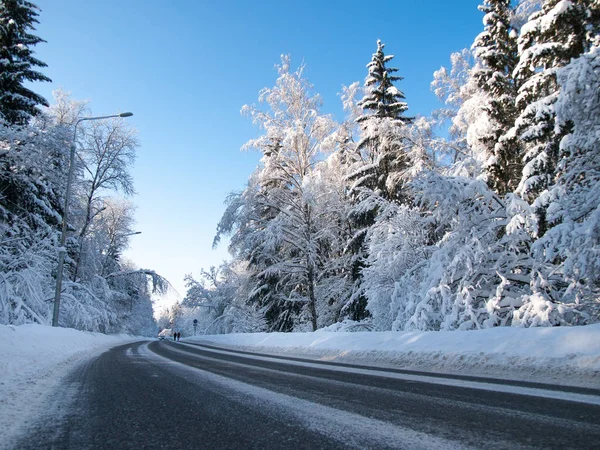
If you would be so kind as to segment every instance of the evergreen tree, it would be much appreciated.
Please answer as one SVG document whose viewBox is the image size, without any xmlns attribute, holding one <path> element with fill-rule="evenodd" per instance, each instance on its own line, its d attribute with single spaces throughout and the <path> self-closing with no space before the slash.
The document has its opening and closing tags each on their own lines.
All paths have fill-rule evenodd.
<svg viewBox="0 0 600 450">
<path fill-rule="evenodd" d="M 570 323 L 596 322 L 600 315 L 600 232 L 600 145 L 597 138 L 600 134 L 600 80 L 598 76 L 600 69 L 600 48 L 593 46 L 591 50 L 558 71 L 557 76 L 561 89 L 561 95 L 556 104 L 557 126 L 566 133 L 560 143 L 560 161 L 557 167 L 557 182 L 543 194 L 544 202 L 549 205 L 547 215 L 550 230 L 534 244 L 533 252 L 542 267 L 547 266 L 543 288 L 550 293 L 550 298 L 555 302 L 577 304 L 576 309 L 579 313 Z"/>
<path fill-rule="evenodd" d="M 384 44 L 378 40 L 377 49 L 367 67 L 368 73 L 364 83 L 365 96 L 355 105 L 362 110 L 355 120 L 359 126 L 361 137 L 357 145 L 352 148 L 353 152 L 347 152 L 348 173 L 347 177 L 350 200 L 354 206 L 349 215 L 350 227 L 354 233 L 347 245 L 348 250 L 354 254 L 352 273 L 357 287 L 351 303 L 346 309 L 354 320 L 360 320 L 367 316 L 366 306 L 367 302 L 362 292 L 362 272 L 367 257 L 366 244 L 367 233 L 376 221 L 378 208 L 377 201 L 371 201 L 373 196 L 400 203 L 405 203 L 408 199 L 405 183 L 409 162 L 405 132 L 412 119 L 403 115 L 408 108 L 404 94 L 393 84 L 403 79 L 395 74 L 399 69 L 388 66 L 394 56 L 384 54 Z"/>
<path fill-rule="evenodd" d="M 545 0 L 540 11 L 533 14 L 523 27 L 518 41 L 519 61 L 514 72 L 520 85 L 516 101 L 516 105 L 520 114 L 513 129 L 508 132 L 508 137 L 517 136 L 523 141 L 524 151 L 521 179 L 516 192 L 536 208 L 537 225 L 533 233 L 541 237 L 547 229 L 546 216 L 547 205 L 540 201 L 536 201 L 541 193 L 552 185 L 559 158 L 559 144 L 562 137 L 561 132 L 556 132 L 554 124 L 555 113 L 554 105 L 560 94 L 556 76 L 557 69 L 563 67 L 583 53 L 586 46 L 586 19 L 588 12 L 585 5 L 589 0 L 574 1 L 564 0 Z"/>
<path fill-rule="evenodd" d="M 48 102 L 42 97 L 24 86 L 24 81 L 51 81 L 48 77 L 33 69 L 37 67 L 46 67 L 46 64 L 34 57 L 32 47 L 37 44 L 45 41 L 30 33 L 37 21 L 38 9 L 36 5 L 25 0 L 0 0 L 0 114 L 9 124 L 24 125 L 31 117 L 39 114 L 38 105 L 48 106 Z"/>
<path fill-rule="evenodd" d="M 286 332 L 293 330 L 295 319 L 300 312 L 300 303 L 285 301 L 281 287 L 285 285 L 285 276 L 275 270 L 267 270 L 277 262 L 277 247 L 273 247 L 269 238 L 269 224 L 276 219 L 278 212 L 273 206 L 269 189 L 283 189 L 283 183 L 268 179 L 262 186 L 259 180 L 260 169 L 250 177 L 247 188 L 242 192 L 230 194 L 226 201 L 227 207 L 219 224 L 213 246 L 217 247 L 223 235 L 230 234 L 229 250 L 236 261 L 245 262 L 248 270 L 246 300 L 263 311 L 269 331 Z M 263 158 L 268 158 L 274 154 L 266 149 Z"/>
<path fill-rule="evenodd" d="M 488 184 L 497 192 L 502 195 L 514 189 L 520 174 L 519 144 L 517 139 L 501 138 L 512 126 L 516 117 L 515 101 L 517 89 L 512 73 L 517 63 L 517 33 L 511 25 L 512 10 L 510 0 L 484 0 L 483 5 L 478 8 L 485 13 L 483 21 L 486 29 L 475 39 L 472 49 L 478 63 L 471 73 L 477 85 L 486 95 L 486 101 L 483 108 L 488 118 L 488 125 L 483 135 L 479 136 L 480 143 L 489 157 L 486 167 L 488 175 Z"/>
<path fill-rule="evenodd" d="M 59 168 L 60 164 L 55 164 L 57 160 L 68 161 L 67 135 L 63 127 L 48 127 L 41 129 L 36 119 L 21 127 L 10 126 L 0 119 L 0 239 L 3 243 L 0 249 L 0 323 L 24 323 L 31 322 L 46 323 L 49 309 L 45 301 L 48 297 L 49 288 L 53 282 L 51 271 L 55 268 L 56 246 L 59 234 L 61 194 L 64 190 L 64 173 Z"/>
<path fill-rule="evenodd" d="M 356 105 L 363 109 L 363 114 L 356 119 L 361 128 L 361 138 L 356 148 L 357 152 L 354 158 L 353 170 L 349 177 L 353 190 L 367 188 L 386 198 L 401 200 L 404 193 L 399 179 L 395 175 L 404 171 L 408 165 L 405 149 L 405 142 L 402 138 L 400 128 L 412 123 L 412 118 L 404 116 L 408 106 L 403 93 L 395 86 L 393 82 L 402 81 L 402 77 L 393 74 L 397 72 L 398 68 L 388 67 L 388 63 L 393 59 L 394 55 L 384 55 L 384 45 L 378 39 L 377 50 L 372 56 L 371 62 L 367 65 L 368 73 L 364 83 L 365 95 Z"/>
<path fill-rule="evenodd" d="M 377 42 L 377 50 L 372 56 L 371 62 L 367 65 L 368 73 L 364 83 L 366 94 L 358 104 L 361 107 L 365 110 L 365 114 L 358 118 L 357 122 L 363 122 L 373 117 L 382 118 L 390 118 L 398 120 L 405 124 L 409 123 L 410 119 L 402 116 L 408 108 L 404 94 L 394 86 L 394 82 L 400 81 L 404 78 L 393 74 L 397 72 L 397 68 L 388 67 L 387 65 L 394 57 L 394 55 L 385 55 L 383 50 L 385 46 L 379 39 Z"/>
</svg>

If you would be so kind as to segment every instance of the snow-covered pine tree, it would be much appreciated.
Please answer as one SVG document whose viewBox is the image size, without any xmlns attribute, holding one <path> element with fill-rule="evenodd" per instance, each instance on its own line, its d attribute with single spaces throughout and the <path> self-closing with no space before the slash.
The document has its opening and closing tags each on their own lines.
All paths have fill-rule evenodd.
<svg viewBox="0 0 600 450">
<path fill-rule="evenodd" d="M 408 144 L 401 131 L 412 122 L 412 118 L 404 115 L 408 108 L 404 94 L 393 84 L 403 79 L 395 74 L 399 69 L 388 66 L 394 56 L 383 53 L 385 45 L 378 39 L 376 51 L 367 65 L 368 73 L 364 83 L 364 96 L 356 105 L 361 111 L 355 120 L 360 129 L 360 138 L 358 144 L 352 148 L 353 152 L 346 152 L 347 176 L 349 199 L 354 206 L 349 217 L 351 227 L 354 232 L 346 247 L 355 255 L 353 273 L 356 290 L 348 310 L 353 312 L 354 319 L 359 320 L 367 316 L 366 299 L 361 292 L 362 273 L 367 255 L 365 242 L 369 228 L 375 223 L 378 209 L 375 202 L 368 199 L 373 196 L 400 203 L 409 201 L 405 185 L 407 168 L 409 167 Z"/>
<path fill-rule="evenodd" d="M 412 118 L 404 115 L 408 108 L 404 95 L 394 84 L 403 78 L 394 74 L 399 70 L 388 65 L 395 55 L 384 55 L 384 44 L 377 40 L 377 50 L 372 56 L 371 62 L 367 65 L 368 73 L 364 83 L 365 96 L 356 104 L 363 109 L 363 114 L 356 119 L 361 128 L 361 138 L 356 148 L 357 152 L 353 166 L 355 171 L 348 176 L 353 189 L 367 188 L 390 200 L 402 200 L 404 194 L 398 174 L 405 170 L 408 164 L 405 149 L 398 129 L 412 122 Z"/>
<path fill-rule="evenodd" d="M 259 182 L 260 167 L 251 176 L 244 192 L 230 194 L 226 200 L 227 207 L 218 225 L 213 245 L 217 247 L 223 235 L 230 235 L 228 250 L 236 262 L 246 265 L 247 271 L 245 297 L 247 301 L 263 312 L 269 331 L 285 332 L 293 330 L 295 321 L 301 309 L 301 304 L 287 301 L 281 294 L 281 286 L 285 285 L 284 274 L 267 270 L 277 259 L 277 248 L 273 248 L 272 241 L 268 235 L 270 222 L 276 219 L 278 212 L 271 204 L 269 188 L 281 189 L 284 184 L 273 180 L 262 186 Z M 271 151 L 268 144 L 265 157 L 271 156 L 280 146 L 271 144 Z"/>
<path fill-rule="evenodd" d="M 483 5 L 485 30 L 475 39 L 472 49 L 453 54 L 451 73 L 443 68 L 436 72 L 433 87 L 438 95 L 450 108 L 438 115 L 443 119 L 451 119 L 450 139 L 442 143 L 452 157 L 452 163 L 448 165 L 449 157 L 437 172 L 426 173 L 413 183 L 417 200 L 423 213 L 421 228 L 431 230 L 425 242 L 414 239 L 410 250 L 431 253 L 412 267 L 407 267 L 400 278 L 396 275 L 391 298 L 392 322 L 377 321 L 376 326 L 397 329 L 467 329 L 511 324 L 514 312 L 524 304 L 523 296 L 529 294 L 529 282 L 533 261 L 529 253 L 530 237 L 519 228 L 506 231 L 511 218 L 522 210 L 523 202 L 511 196 L 504 197 L 518 182 L 518 139 L 503 141 L 501 137 L 513 124 L 515 118 L 514 105 L 516 88 L 511 69 L 516 62 L 515 35 L 515 16 L 507 1 L 485 1 Z M 386 268 L 381 259 L 372 261 L 372 266 Z M 535 8 L 534 2 L 527 2 L 529 7 Z M 372 245 L 382 244 L 372 239 Z M 407 209 L 404 220 L 410 217 Z M 374 316 L 382 317 L 380 310 Z M 483 179 L 497 192 L 490 189 Z"/>
<path fill-rule="evenodd" d="M 28 122 L 31 117 L 39 114 L 38 105 L 48 106 L 48 102 L 42 97 L 24 86 L 25 81 L 51 81 L 48 77 L 35 70 L 36 67 L 46 67 L 46 64 L 34 57 L 32 47 L 41 42 L 46 42 L 31 33 L 37 21 L 38 7 L 29 1 L 23 0 L 1 0 L 0 5 L 0 116 L 10 124 L 22 125 Z"/>
<path fill-rule="evenodd" d="M 520 138 L 523 144 L 523 168 L 516 192 L 532 205 L 536 212 L 537 226 L 531 231 L 534 235 L 541 236 L 547 231 L 546 213 L 547 205 L 540 201 L 536 201 L 541 193 L 553 184 L 557 165 L 559 161 L 559 144 L 562 136 L 556 133 L 554 125 L 555 114 L 554 105 L 560 95 L 556 75 L 558 69 L 568 64 L 572 58 L 577 58 L 585 51 L 587 38 L 586 27 L 589 0 L 574 1 L 568 0 L 545 0 L 540 11 L 533 14 L 522 28 L 518 41 L 519 61 L 514 71 L 519 87 L 516 103 L 519 114 L 514 126 L 506 135 L 506 139 Z"/>
<path fill-rule="evenodd" d="M 515 189 L 520 177 L 520 156 L 519 141 L 515 139 L 501 139 L 514 124 L 516 117 L 515 101 L 517 88 L 512 75 L 517 62 L 517 32 L 510 23 L 513 12 L 510 0 L 485 0 L 479 8 L 485 15 L 483 21 L 485 28 L 477 37 L 471 47 L 477 62 L 471 74 L 480 89 L 486 94 L 485 103 L 482 107 L 487 117 L 487 125 L 477 138 L 489 157 L 485 164 L 488 185 L 501 195 Z"/>
<path fill-rule="evenodd" d="M 547 213 L 548 231 L 533 245 L 533 253 L 539 262 L 541 275 L 534 288 L 539 297 L 543 299 L 549 310 L 571 324 L 581 324 L 600 321 L 600 196 L 600 96 L 600 48 L 594 44 L 591 49 L 561 69 L 557 70 L 557 81 L 560 87 L 560 95 L 555 103 L 556 121 L 554 133 L 564 136 L 560 142 L 558 163 L 556 169 L 556 181 L 539 199 L 548 206 Z M 527 321 L 527 310 L 521 314 L 522 321 Z M 564 303 L 570 304 L 573 308 L 565 308 Z"/>
<path fill-rule="evenodd" d="M 385 45 L 379 39 L 377 42 L 377 50 L 372 56 L 371 62 L 367 64 L 368 72 L 364 85 L 366 90 L 366 94 L 358 104 L 367 113 L 357 119 L 357 122 L 363 122 L 373 117 L 384 118 L 391 118 L 399 120 L 406 125 L 411 120 L 403 115 L 408 108 L 404 94 L 395 87 L 394 83 L 403 79 L 402 77 L 393 74 L 397 72 L 397 68 L 389 67 L 388 64 L 394 57 L 394 55 L 384 55 L 384 49 Z"/>
<path fill-rule="evenodd" d="M 345 121 L 338 125 L 337 129 L 331 136 L 329 149 L 332 153 L 321 169 L 324 178 L 332 191 L 336 191 L 341 208 L 338 208 L 337 215 L 333 221 L 341 221 L 337 238 L 341 241 L 336 256 L 332 256 L 332 263 L 338 266 L 339 274 L 344 273 L 347 291 L 338 293 L 337 300 L 342 302 L 338 320 L 360 321 L 370 315 L 366 309 L 367 300 L 363 293 L 361 284 L 362 278 L 360 271 L 364 264 L 363 260 L 365 256 L 363 244 L 367 228 L 362 226 L 354 208 L 358 200 L 356 192 L 349 196 L 349 187 L 348 174 L 353 171 L 353 165 L 357 159 L 357 139 L 359 127 L 356 119 L 362 115 L 364 111 L 358 104 L 357 96 L 362 90 L 360 82 L 355 82 L 348 86 L 342 86 L 341 98 L 344 110 L 348 113 Z"/>
<path fill-rule="evenodd" d="M 0 250 L 0 311 L 0 320 L 4 323 L 23 323 L 33 321 L 45 324 L 47 307 L 45 290 L 52 284 L 51 273 L 55 266 L 56 248 L 61 220 L 60 204 L 64 190 L 65 174 L 60 168 L 68 162 L 68 134 L 63 127 L 52 126 L 49 119 L 38 116 L 39 120 L 32 120 L 22 126 L 16 127 L 0 120 L 0 239 L 3 243 Z"/>
</svg>

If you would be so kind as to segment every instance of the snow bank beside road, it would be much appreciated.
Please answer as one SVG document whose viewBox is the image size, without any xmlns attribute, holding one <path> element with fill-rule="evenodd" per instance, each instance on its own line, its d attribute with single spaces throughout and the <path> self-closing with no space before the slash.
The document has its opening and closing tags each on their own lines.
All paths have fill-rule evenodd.
<svg viewBox="0 0 600 450">
<path fill-rule="evenodd" d="M 61 388 L 60 381 L 75 365 L 114 346 L 142 339 L 124 335 L 106 335 L 99 333 L 84 332 L 71 329 L 36 325 L 8 326 L 0 325 L 0 427 L 1 431 L 0 448 L 10 448 L 10 442 L 22 427 L 26 427 L 41 412 L 49 409 L 48 394 Z"/>
<path fill-rule="evenodd" d="M 187 339 L 197 341 L 209 341 L 219 345 L 232 346 L 258 352 L 294 355 L 310 358 L 341 362 L 439 372 L 474 375 L 558 384 L 600 388 L 600 324 L 580 327 L 526 328 L 501 327 L 475 331 L 434 332 L 333 332 L 319 331 L 312 333 L 264 333 L 200 336 Z"/>
</svg>

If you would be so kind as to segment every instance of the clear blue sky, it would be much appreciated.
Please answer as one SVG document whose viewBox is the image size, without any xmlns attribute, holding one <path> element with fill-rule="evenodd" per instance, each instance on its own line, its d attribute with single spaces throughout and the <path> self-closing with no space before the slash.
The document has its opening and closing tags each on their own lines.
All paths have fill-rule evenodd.
<svg viewBox="0 0 600 450">
<path fill-rule="evenodd" d="M 256 102 L 259 89 L 273 85 L 277 76 L 274 67 L 282 53 L 291 53 L 293 63 L 306 62 L 306 75 L 324 99 L 323 111 L 342 118 L 339 94 L 342 85 L 365 80 L 366 66 L 380 38 L 404 79 L 398 86 L 406 94 L 410 114 L 428 114 L 439 105 L 429 88 L 434 70 L 449 63 L 450 54 L 470 45 L 482 28 L 479 0 L 308 1 L 81 0 L 31 0 L 41 8 L 37 34 L 48 42 L 36 47 L 37 56 L 49 65 L 44 71 L 54 82 L 34 85 L 34 90 L 51 100 L 51 91 L 61 86 L 77 99 L 90 101 L 94 115 L 130 111 L 135 115 L 128 120 L 138 130 L 141 143 L 134 171 L 137 228 L 143 234 L 133 237 L 127 255 L 140 267 L 153 269 L 169 279 L 182 296 L 185 292 L 183 278 L 186 273 L 199 274 L 200 269 L 217 264 L 228 256 L 224 247 L 212 251 L 212 241 L 227 192 L 242 189 L 260 156 L 239 151 L 241 145 L 259 132 L 239 112 L 243 104 Z"/>
</svg>

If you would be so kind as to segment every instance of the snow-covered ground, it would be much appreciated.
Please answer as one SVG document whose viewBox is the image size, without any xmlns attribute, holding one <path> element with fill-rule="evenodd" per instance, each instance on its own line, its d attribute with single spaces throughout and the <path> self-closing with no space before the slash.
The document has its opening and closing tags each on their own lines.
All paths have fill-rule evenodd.
<svg viewBox="0 0 600 450">
<path fill-rule="evenodd" d="M 499 378 L 596 388 L 600 389 L 600 324 L 579 327 L 529 328 L 513 328 L 505 327 L 474 331 L 432 332 L 363 332 L 347 333 L 318 331 L 314 333 L 265 333 L 199 336 L 183 340 L 207 342 L 264 353 L 299 356 L 307 358 L 375 366 L 494 377 Z"/>
<path fill-rule="evenodd" d="M 61 381 L 77 364 L 82 363 L 114 346 L 143 339 L 125 335 L 106 335 L 99 333 L 84 332 L 71 329 L 36 325 L 8 326 L 0 325 L 0 431 L 0 449 L 9 446 L 11 439 L 41 413 L 49 407 L 48 402 L 49 394 L 61 388 Z"/>
<path fill-rule="evenodd" d="M 600 324 L 582 327 L 537 328 L 533 329 L 500 328 L 478 331 L 452 332 L 367 332 L 263 333 L 188 337 L 185 341 L 212 342 L 219 345 L 267 353 L 376 366 L 405 368 L 441 372 L 479 375 L 600 388 Z M 61 381 L 74 367 L 100 354 L 108 348 L 144 338 L 121 335 L 110 335 L 34 325 L 17 326 L 0 326 L 0 428 L 2 432 L 0 448 L 47 407 L 48 394 L 61 388 Z"/>
</svg>

